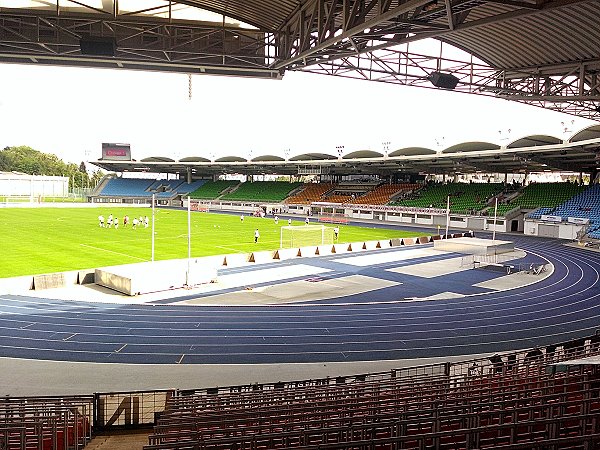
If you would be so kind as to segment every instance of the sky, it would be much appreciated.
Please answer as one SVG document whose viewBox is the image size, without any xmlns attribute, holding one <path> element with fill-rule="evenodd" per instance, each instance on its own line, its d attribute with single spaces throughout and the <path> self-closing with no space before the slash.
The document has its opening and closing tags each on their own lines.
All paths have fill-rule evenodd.
<svg viewBox="0 0 600 450">
<path fill-rule="evenodd" d="M 313 152 L 337 154 L 336 147 L 343 146 L 345 153 L 368 149 L 384 153 L 384 142 L 390 142 L 389 151 L 409 146 L 418 146 L 441 150 L 454 144 L 467 141 L 490 141 L 501 145 L 529 134 L 547 134 L 564 138 L 595 122 L 514 102 L 435 89 L 417 88 L 293 72 L 286 73 L 282 80 L 269 80 L 199 75 L 192 76 L 192 99 L 188 99 L 188 75 L 179 74 L 103 69 L 49 67 L 3 64 L 0 91 L 0 147 L 26 145 L 46 153 L 53 153 L 69 162 L 92 161 L 101 157 L 101 143 L 130 143 L 134 160 L 154 156 L 168 156 L 175 159 L 191 156 L 217 157 L 232 155 L 247 157 L 269 154 L 281 156 Z M 561 121 L 567 125 L 572 133 L 564 133 Z"/>
</svg>

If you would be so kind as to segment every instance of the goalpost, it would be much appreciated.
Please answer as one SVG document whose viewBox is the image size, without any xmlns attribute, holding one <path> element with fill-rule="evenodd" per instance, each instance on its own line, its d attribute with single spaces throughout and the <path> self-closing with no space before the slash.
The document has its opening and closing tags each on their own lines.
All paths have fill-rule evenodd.
<svg viewBox="0 0 600 450">
<path fill-rule="evenodd" d="M 327 227 L 323 225 L 305 225 L 301 226 L 282 226 L 280 236 L 280 248 L 298 248 L 303 247 L 329 244 L 333 244 L 334 238 L 333 228 Z"/>
<path fill-rule="evenodd" d="M 190 202 L 190 208 L 192 211 L 205 212 L 209 212 L 210 210 L 210 202 L 205 203 L 195 200 L 191 199 Z"/>
<path fill-rule="evenodd" d="M 336 212 L 324 212 L 318 216 L 318 221 L 320 222 L 338 224 L 348 224 L 349 218 L 347 214 Z"/>
</svg>

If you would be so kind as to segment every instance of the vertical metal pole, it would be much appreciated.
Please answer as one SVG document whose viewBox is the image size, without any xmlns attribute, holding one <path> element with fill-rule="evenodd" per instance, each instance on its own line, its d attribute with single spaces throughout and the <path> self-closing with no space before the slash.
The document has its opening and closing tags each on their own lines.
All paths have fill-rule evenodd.
<svg viewBox="0 0 600 450">
<path fill-rule="evenodd" d="M 190 198 L 188 195 L 187 199 L 188 203 L 187 202 L 188 228 L 188 253 L 187 270 L 186 283 L 189 287 L 190 283 L 190 270 L 191 248 L 191 207 Z"/>
<path fill-rule="evenodd" d="M 152 227 L 151 248 L 151 261 L 154 262 L 155 258 L 155 193 L 153 193 L 152 196 Z"/>
<path fill-rule="evenodd" d="M 494 218 L 494 222 L 493 237 L 492 235 L 493 241 L 495 241 L 496 231 L 497 217 L 498 199 L 496 196 L 495 201 Z"/>
<path fill-rule="evenodd" d="M 448 196 L 447 199 L 446 221 L 445 239 L 449 238 L 448 237 L 449 228 L 450 212 L 450 196 Z"/>
</svg>

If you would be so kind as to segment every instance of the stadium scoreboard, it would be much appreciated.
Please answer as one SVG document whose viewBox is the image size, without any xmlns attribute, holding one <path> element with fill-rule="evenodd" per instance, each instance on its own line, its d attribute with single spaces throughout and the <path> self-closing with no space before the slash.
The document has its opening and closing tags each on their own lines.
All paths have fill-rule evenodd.
<svg viewBox="0 0 600 450">
<path fill-rule="evenodd" d="M 102 144 L 102 159 L 104 160 L 127 161 L 132 161 L 131 155 L 130 144 L 103 143 Z"/>
</svg>

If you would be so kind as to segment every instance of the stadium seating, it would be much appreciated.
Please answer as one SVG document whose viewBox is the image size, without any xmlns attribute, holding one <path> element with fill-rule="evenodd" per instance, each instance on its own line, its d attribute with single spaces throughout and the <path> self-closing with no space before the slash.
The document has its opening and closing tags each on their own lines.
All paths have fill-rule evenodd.
<svg viewBox="0 0 600 450">
<path fill-rule="evenodd" d="M 406 193 L 419 189 L 422 185 L 410 183 L 405 183 L 401 184 L 381 184 L 374 189 L 361 196 L 356 198 L 353 202 L 354 204 L 377 205 L 384 205 L 390 202 L 390 199 L 404 192 Z"/>
<path fill-rule="evenodd" d="M 115 177 L 107 180 L 103 188 L 97 195 L 103 197 L 139 197 L 150 198 L 154 192 L 157 198 L 170 198 L 177 195 L 185 195 L 203 185 L 206 180 L 199 180 L 188 184 L 186 181 L 178 179 L 176 180 L 157 180 Z"/>
<path fill-rule="evenodd" d="M 436 371 L 427 366 L 384 373 L 239 387 L 224 390 L 186 391 L 170 397 L 145 450 L 174 449 L 280 449 L 290 448 L 315 449 L 377 449 L 418 448 L 452 449 L 463 448 L 482 449 L 557 448 L 563 449 L 596 448 L 600 441 L 600 371 L 597 366 L 582 366 L 562 372 L 546 370 L 549 363 L 598 353 L 598 339 L 567 342 L 562 348 L 547 347 L 545 353 L 538 349 L 459 364 L 438 365 Z"/>
<path fill-rule="evenodd" d="M 181 180 L 158 180 L 150 187 L 150 191 L 157 191 L 156 196 L 159 198 L 170 198 L 177 195 L 184 195 L 184 196 L 202 186 L 207 180 L 199 180 L 191 183 Z"/>
<path fill-rule="evenodd" d="M 596 239 L 600 239 L 600 185 L 596 184 L 591 186 L 550 211 L 549 214 L 562 217 L 565 222 L 569 217 L 584 218 L 589 219 L 590 223 L 587 235 L 592 238 Z"/>
<path fill-rule="evenodd" d="M 412 199 L 407 199 L 392 203 L 394 205 L 410 207 L 446 209 L 448 196 L 450 196 L 450 210 L 455 213 L 472 213 L 486 208 L 490 199 L 502 192 L 503 185 L 499 183 L 455 183 L 439 184 L 435 183 L 425 187 L 414 195 Z"/>
<path fill-rule="evenodd" d="M 155 183 L 156 180 L 114 177 L 108 180 L 101 192 L 97 195 L 104 197 L 151 197 L 152 194 L 149 190 L 150 186 Z"/>
<path fill-rule="evenodd" d="M 299 192 L 288 197 L 285 201 L 285 203 L 292 204 L 309 204 L 315 202 L 323 201 L 324 196 L 335 187 L 335 183 L 309 183 L 304 185 L 303 189 Z"/>
<path fill-rule="evenodd" d="M 281 202 L 294 190 L 301 186 L 301 183 L 293 183 L 274 181 L 258 181 L 254 182 L 247 182 L 243 183 L 234 191 L 221 196 L 223 200 L 234 201 L 263 202 Z"/>
<path fill-rule="evenodd" d="M 94 396 L 57 397 L 10 397 L 0 398 L 0 448 L 10 450 L 15 449 L 36 449 L 43 450 L 66 449 L 82 449 L 91 440 Z"/>
<path fill-rule="evenodd" d="M 351 193 L 335 193 L 325 197 L 323 200 L 324 202 L 333 203 L 341 203 L 339 204 L 353 203 L 355 199 L 355 197 L 353 197 Z"/>
<path fill-rule="evenodd" d="M 498 215 L 502 216 L 513 209 L 519 207 L 525 209 L 535 209 L 541 207 L 552 208 L 583 191 L 584 187 L 578 185 L 573 183 L 534 183 L 524 187 L 520 194 L 511 200 L 506 204 L 498 204 Z M 545 212 L 540 214 L 547 214 Z"/>
<path fill-rule="evenodd" d="M 218 197 L 227 189 L 236 185 L 240 182 L 236 180 L 220 180 L 216 181 L 208 181 L 203 184 L 195 190 L 189 194 L 191 198 L 198 199 L 203 199 L 212 200 Z"/>
</svg>

